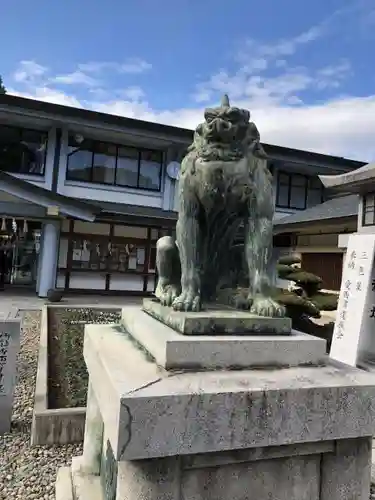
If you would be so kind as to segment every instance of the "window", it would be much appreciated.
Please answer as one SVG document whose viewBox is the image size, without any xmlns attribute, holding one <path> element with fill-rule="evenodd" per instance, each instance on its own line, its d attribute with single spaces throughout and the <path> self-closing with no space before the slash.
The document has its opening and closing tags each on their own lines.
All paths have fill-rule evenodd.
<svg viewBox="0 0 375 500">
<path fill-rule="evenodd" d="M 162 155 L 160 151 L 141 151 L 140 156 L 139 179 L 139 184 L 141 188 L 153 190 L 157 190 L 160 182 L 160 175 L 158 166 L 162 164 Z"/>
<path fill-rule="evenodd" d="M 0 125 L 0 170 L 15 174 L 44 175 L 48 140 L 48 133 L 34 130 L 25 129 L 17 127 L 4 125 Z"/>
<path fill-rule="evenodd" d="M 370 226 L 375 225 L 375 193 L 371 193 L 364 196 L 363 197 L 363 205 L 362 222 L 362 226 Z"/>
<path fill-rule="evenodd" d="M 116 184 L 121 186 L 134 187 L 136 188 L 138 184 L 138 151 L 132 148 L 120 147 L 118 149 L 117 163 L 116 178 Z"/>
<path fill-rule="evenodd" d="M 106 143 L 94 143 L 93 152 L 93 160 L 92 181 L 104 184 L 114 184 L 115 178 L 116 162 L 116 158 L 117 150 L 116 146 Z"/>
<path fill-rule="evenodd" d="M 69 151 L 67 161 L 67 177 L 72 180 L 87 182 L 91 182 L 91 177 L 93 161 L 92 142 L 87 142 L 80 147 L 75 141 L 70 139 L 69 142 Z"/>
<path fill-rule="evenodd" d="M 74 137 L 69 137 L 69 150 L 67 162 L 67 179 L 76 181 L 89 182 L 156 191 L 161 191 L 161 177 L 163 158 L 163 151 L 145 150 L 138 150 L 137 148 L 122 146 L 104 142 L 85 140 L 80 144 L 76 143 Z"/>
<path fill-rule="evenodd" d="M 296 209 L 303 210 L 307 208 L 323 202 L 323 187 L 320 181 L 317 177 L 311 177 L 295 173 L 288 173 L 279 171 L 278 174 L 277 183 L 276 206 L 282 208 Z"/>
</svg>

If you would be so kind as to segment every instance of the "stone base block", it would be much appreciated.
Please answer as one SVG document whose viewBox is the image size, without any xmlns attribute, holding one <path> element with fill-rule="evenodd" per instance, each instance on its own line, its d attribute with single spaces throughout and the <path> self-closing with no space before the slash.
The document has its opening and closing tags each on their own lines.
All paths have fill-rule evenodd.
<svg viewBox="0 0 375 500">
<path fill-rule="evenodd" d="M 253 315 L 248 312 L 235 309 L 229 306 L 221 305 L 209 305 L 206 310 L 199 312 L 183 312 L 175 311 L 168 307 L 163 306 L 155 299 L 148 298 L 143 300 L 143 310 L 166 325 L 179 332 L 185 335 L 224 335 L 228 334 L 241 335 L 289 335 L 291 332 L 291 319 L 287 317 L 281 318 L 273 318 Z"/>
<path fill-rule="evenodd" d="M 63 467 L 58 470 L 55 490 L 56 500 L 106 500 L 99 475 L 87 474 L 81 467 L 81 457 L 73 457 L 71 467 Z"/>
<path fill-rule="evenodd" d="M 317 441 L 336 440 L 372 435 L 375 430 L 375 388 L 372 375 L 346 366 L 300 367 L 276 369 L 224 370 L 191 372 L 187 371 L 170 372 L 156 365 L 144 349 L 129 336 L 110 325 L 87 325 L 85 330 L 84 357 L 106 431 L 116 460 L 134 460 L 166 456 L 204 453 Z"/>
<path fill-rule="evenodd" d="M 245 500 L 252 497 L 258 500 L 368 500 L 370 489 L 372 436 L 375 432 L 375 388 L 371 374 L 340 364 L 311 367 L 227 370 L 169 371 L 155 363 L 145 346 L 113 325 L 87 325 L 85 329 L 84 356 L 90 379 L 83 455 L 71 464 L 73 500 Z M 160 343 L 162 335 L 155 325 L 176 332 L 138 310 L 144 321 L 143 325 Z"/>
<path fill-rule="evenodd" d="M 73 495 L 72 476 L 70 467 L 62 467 L 58 470 L 56 479 L 55 490 L 55 500 L 74 500 Z"/>
<path fill-rule="evenodd" d="M 63 468 L 59 470 L 56 485 L 56 500 L 204 500 L 208 499 L 225 500 L 232 498 L 239 500 L 246 500 L 251 490 L 251 498 L 266 500 L 273 498 L 280 500 L 368 500 L 370 488 L 370 472 L 371 436 L 353 439 L 293 444 L 274 447 L 254 448 L 218 453 L 207 453 L 196 455 L 173 456 L 142 460 L 116 462 L 112 484 L 102 480 L 101 476 L 86 474 L 77 468 L 80 458 L 74 458 L 71 469 Z M 101 474 L 108 476 L 107 464 L 103 463 Z"/>
<path fill-rule="evenodd" d="M 326 359 L 326 341 L 294 330 L 290 335 L 200 335 L 183 335 L 142 311 L 136 306 L 128 306 L 122 309 L 122 323 L 127 332 L 145 349 L 158 365 L 170 370 L 175 369 L 236 369 L 262 367 L 279 367 L 309 365 L 318 365 L 324 363 Z"/>
<path fill-rule="evenodd" d="M 242 500 L 250 499 L 265 500 L 273 499 L 282 500 L 368 500 L 370 487 L 368 457 L 369 437 L 336 442 L 332 441 L 247 450 L 218 454 L 207 454 L 183 457 L 168 457 L 159 459 L 130 462 L 118 462 L 117 500 L 159 499 L 188 500 L 227 499 Z"/>
</svg>

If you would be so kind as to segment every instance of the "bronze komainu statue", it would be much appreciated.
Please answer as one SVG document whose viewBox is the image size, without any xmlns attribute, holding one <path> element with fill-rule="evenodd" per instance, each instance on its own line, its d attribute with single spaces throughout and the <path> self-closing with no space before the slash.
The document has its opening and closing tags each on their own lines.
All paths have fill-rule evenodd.
<svg viewBox="0 0 375 500">
<path fill-rule="evenodd" d="M 179 209 L 175 240 L 167 236 L 157 240 L 157 267 L 159 278 L 155 294 L 162 304 L 180 311 L 200 311 L 203 302 L 215 302 L 217 292 L 227 274 L 231 248 L 240 225 L 245 224 L 245 243 L 244 247 L 249 279 L 249 293 L 246 305 L 252 313 L 265 316 L 284 316 L 285 309 L 270 297 L 271 278 L 272 224 L 274 209 L 272 178 L 267 166 L 266 155 L 260 143 L 260 135 L 254 123 L 250 122 L 250 112 L 230 106 L 228 97 L 224 96 L 220 107 L 205 110 L 205 121 L 196 128 L 194 140 L 182 162 L 179 183 Z"/>
</svg>

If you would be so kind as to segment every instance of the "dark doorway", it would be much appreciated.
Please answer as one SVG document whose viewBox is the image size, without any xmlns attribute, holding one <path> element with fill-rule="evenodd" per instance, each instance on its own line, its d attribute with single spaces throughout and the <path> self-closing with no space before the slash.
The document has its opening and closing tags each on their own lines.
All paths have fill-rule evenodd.
<svg viewBox="0 0 375 500">
<path fill-rule="evenodd" d="M 32 221 L 1 218 L 0 241 L 0 287 L 2 290 L 6 286 L 12 286 L 32 288 L 36 287 L 39 250 L 40 246 L 41 224 L 39 221 Z"/>
</svg>

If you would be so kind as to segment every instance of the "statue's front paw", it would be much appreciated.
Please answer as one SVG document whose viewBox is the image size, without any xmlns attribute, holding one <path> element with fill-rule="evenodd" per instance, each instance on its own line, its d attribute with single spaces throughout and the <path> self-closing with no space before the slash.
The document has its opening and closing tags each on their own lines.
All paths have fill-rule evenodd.
<svg viewBox="0 0 375 500">
<path fill-rule="evenodd" d="M 255 315 L 269 317 L 284 317 L 286 314 L 286 310 L 284 306 L 278 303 L 269 297 L 266 297 L 262 295 L 259 295 L 249 299 L 251 302 L 250 312 Z"/>
<path fill-rule="evenodd" d="M 192 291 L 185 291 L 180 294 L 173 302 L 172 306 L 174 310 L 179 311 L 190 311 L 199 312 L 201 309 L 201 302 L 200 295 Z"/>
<path fill-rule="evenodd" d="M 168 306 L 168 307 L 172 306 L 173 301 L 177 298 L 180 293 L 180 289 L 176 286 L 172 284 L 162 286 L 158 286 L 155 292 L 155 295 L 163 306 Z"/>
</svg>

